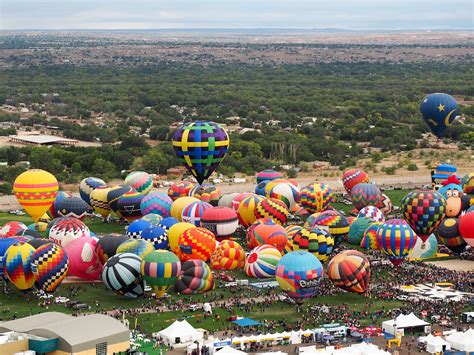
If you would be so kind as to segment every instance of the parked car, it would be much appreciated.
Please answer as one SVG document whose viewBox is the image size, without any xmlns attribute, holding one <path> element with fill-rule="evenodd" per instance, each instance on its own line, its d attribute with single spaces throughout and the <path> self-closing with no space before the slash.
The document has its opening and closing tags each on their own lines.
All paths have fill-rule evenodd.
<svg viewBox="0 0 474 355">
<path fill-rule="evenodd" d="M 79 304 L 75 304 L 72 308 L 75 310 L 83 310 L 92 308 L 90 306 L 83 303 L 77 303 Z"/>
<path fill-rule="evenodd" d="M 65 304 L 69 302 L 70 300 L 69 298 L 61 296 L 59 296 L 55 298 L 55 303 L 60 304 Z"/>
<path fill-rule="evenodd" d="M 190 306 L 189 304 L 188 310 L 192 311 L 193 312 L 194 312 L 200 309 L 200 307 L 199 306 L 195 304 L 191 304 Z"/>
</svg>

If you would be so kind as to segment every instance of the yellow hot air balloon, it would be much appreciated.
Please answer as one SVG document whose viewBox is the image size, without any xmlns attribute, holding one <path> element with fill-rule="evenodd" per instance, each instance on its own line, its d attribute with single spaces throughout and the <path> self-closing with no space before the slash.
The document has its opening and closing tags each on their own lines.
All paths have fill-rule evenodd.
<svg viewBox="0 0 474 355">
<path fill-rule="evenodd" d="M 96 212 L 100 214 L 105 220 L 112 210 L 108 202 L 108 194 L 111 188 L 106 186 L 99 186 L 93 190 L 90 194 L 90 204 Z"/>
<path fill-rule="evenodd" d="M 180 251 L 178 241 L 179 237 L 188 229 L 197 227 L 194 224 L 185 222 L 180 222 L 171 226 L 168 232 L 168 238 L 169 246 L 172 252 L 179 256 Z"/>
<path fill-rule="evenodd" d="M 49 172 L 39 169 L 32 169 L 20 174 L 16 179 L 13 185 L 14 193 L 18 201 L 26 211 L 33 219 L 36 222 L 46 213 L 55 200 L 58 193 L 58 189 L 59 187 L 57 179 Z"/>
<path fill-rule="evenodd" d="M 193 202 L 199 202 L 200 200 L 194 197 L 180 197 L 173 202 L 171 206 L 171 210 L 170 212 L 171 216 L 177 219 L 181 222 L 182 220 L 182 212 L 187 206 Z"/>
</svg>

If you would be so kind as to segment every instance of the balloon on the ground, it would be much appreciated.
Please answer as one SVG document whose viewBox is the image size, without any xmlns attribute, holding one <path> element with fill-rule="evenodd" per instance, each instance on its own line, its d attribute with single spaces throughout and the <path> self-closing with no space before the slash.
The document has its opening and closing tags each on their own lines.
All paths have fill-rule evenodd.
<svg viewBox="0 0 474 355">
<path fill-rule="evenodd" d="M 264 199 L 262 196 L 254 195 L 245 197 L 240 203 L 237 212 L 239 219 L 241 225 L 246 228 L 250 226 L 256 219 L 255 212 L 257 204 Z"/>
<path fill-rule="evenodd" d="M 12 245 L 6 250 L 3 260 L 4 262 L 4 272 L 9 281 L 21 290 L 25 290 L 29 289 L 34 285 L 35 279 L 31 266 L 31 258 L 35 250 L 31 245 L 19 242 Z"/>
<path fill-rule="evenodd" d="M 382 252 L 387 255 L 392 264 L 396 266 L 400 265 L 409 254 L 414 247 L 417 237 L 415 233 L 405 220 L 401 219 L 393 219 L 385 222 L 381 225 L 377 232 L 377 243 Z"/>
<path fill-rule="evenodd" d="M 335 247 L 339 246 L 346 237 L 349 232 L 350 227 L 348 221 L 346 217 L 340 213 L 334 210 L 328 210 L 314 215 L 310 222 L 309 227 L 327 227 L 331 235 L 334 239 Z"/>
<path fill-rule="evenodd" d="M 329 257 L 333 251 L 334 247 L 334 239 L 329 232 L 323 229 L 316 227 L 310 228 L 303 228 L 292 237 L 293 250 L 303 250 L 313 254 L 322 262 L 326 261 Z"/>
<path fill-rule="evenodd" d="M 53 293 L 62 282 L 67 275 L 69 268 L 68 258 L 64 250 L 59 246 L 53 243 L 48 243 L 37 248 L 31 256 L 31 268 L 36 279 L 36 283 L 39 288 L 45 292 L 49 293 Z"/>
<path fill-rule="evenodd" d="M 389 215 L 392 211 L 393 210 L 393 206 L 391 201 L 389 197 L 386 194 L 382 193 L 381 198 L 378 204 L 376 204 L 376 207 L 380 209 L 385 216 Z"/>
<path fill-rule="evenodd" d="M 77 197 L 71 196 L 72 197 L 67 197 L 59 201 L 56 206 L 56 212 L 58 216 L 63 217 L 73 217 L 82 220 L 85 218 L 90 207 L 86 202 L 81 199 Z"/>
<path fill-rule="evenodd" d="M 233 199 L 240 193 L 232 193 L 228 194 L 224 194 L 219 200 L 218 205 L 220 207 L 227 207 L 232 208 L 235 210 L 237 210 L 232 207 L 232 203 Z"/>
<path fill-rule="evenodd" d="M 129 239 L 127 235 L 118 235 L 111 234 L 101 237 L 97 242 L 95 251 L 101 263 L 105 264 L 108 259 L 116 254 L 118 246 L 123 242 Z"/>
<path fill-rule="evenodd" d="M 85 201 L 86 203 L 90 205 L 90 195 L 94 189 L 100 186 L 106 186 L 106 182 L 101 179 L 96 177 L 90 177 L 83 179 L 80 183 L 79 187 L 79 191 L 81 199 Z"/>
<path fill-rule="evenodd" d="M 296 251 L 293 251 L 283 256 L 277 265 L 275 276 L 280 288 L 287 293 L 287 295 L 299 303 L 304 299 L 312 297 L 316 293 L 319 281 L 323 274 L 323 268 L 321 262 L 312 254 L 305 251 L 300 250 Z"/>
<path fill-rule="evenodd" d="M 129 238 L 136 239 L 140 239 L 143 231 L 144 230 L 152 225 L 149 221 L 143 219 L 139 219 L 134 221 L 127 227 L 127 235 Z"/>
<path fill-rule="evenodd" d="M 203 260 L 188 260 L 181 265 L 181 272 L 174 284 L 174 288 L 178 293 L 187 295 L 204 293 L 213 289 L 214 285 L 214 280 L 212 272 L 209 266 Z"/>
<path fill-rule="evenodd" d="M 132 253 L 120 253 L 109 258 L 104 266 L 101 277 L 106 287 L 114 291 L 120 295 L 131 298 L 136 298 L 144 294 L 144 285 L 143 278 L 141 274 L 141 267 L 142 259 L 138 256 Z"/>
<path fill-rule="evenodd" d="M 148 173 L 140 171 L 132 172 L 125 178 L 124 184 L 132 187 L 139 193 L 145 195 L 149 193 L 153 187 L 153 179 Z"/>
<path fill-rule="evenodd" d="M 151 243 L 156 250 L 161 249 L 166 249 L 169 243 L 167 234 L 166 230 L 159 226 L 151 225 L 142 231 L 140 238 L 147 241 Z"/>
<path fill-rule="evenodd" d="M 253 248 L 257 246 L 265 245 L 269 245 L 274 247 L 281 251 L 284 249 L 287 244 L 288 238 L 286 230 L 280 225 L 275 223 L 271 219 L 271 223 L 265 222 L 261 224 L 262 219 L 258 219 L 249 229 L 248 233 L 249 243 L 248 247 Z"/>
<path fill-rule="evenodd" d="M 351 188 L 351 199 L 353 204 L 357 210 L 361 210 L 367 206 L 375 206 L 379 204 L 382 198 L 382 194 L 378 187 L 374 184 L 370 183 L 361 183 Z"/>
<path fill-rule="evenodd" d="M 90 231 L 88 227 L 81 221 L 75 218 L 69 217 L 64 217 L 57 220 L 51 228 L 48 235 L 49 239 L 53 241 L 64 248 L 71 242 L 76 239 L 84 238 L 90 237 Z"/>
<path fill-rule="evenodd" d="M 467 174 L 461 179 L 461 184 L 463 188 L 463 192 L 466 194 L 474 194 L 474 172 Z"/>
<path fill-rule="evenodd" d="M 149 222 L 154 225 L 159 225 L 163 219 L 164 218 L 160 215 L 156 214 L 146 214 L 145 216 L 144 214 L 140 220 L 143 220 Z M 166 218 L 168 218 L 167 216 Z"/>
<path fill-rule="evenodd" d="M 363 171 L 359 169 L 352 169 L 345 172 L 342 177 L 342 182 L 345 189 L 348 194 L 350 195 L 353 187 L 361 183 L 368 183 L 369 181 L 369 176 Z"/>
<path fill-rule="evenodd" d="M 128 239 L 124 241 L 117 247 L 116 254 L 125 253 L 131 253 L 136 255 L 142 258 L 156 249 L 154 247 L 150 242 L 142 239 Z"/>
<path fill-rule="evenodd" d="M 454 121 L 457 115 L 458 105 L 455 99 L 450 95 L 442 93 L 432 93 L 423 98 L 420 105 L 420 109 L 423 119 L 427 124 L 431 131 L 439 138 L 443 137 L 447 129 Z"/>
<path fill-rule="evenodd" d="M 41 233 L 35 230 L 32 230 L 28 228 L 19 231 L 14 235 L 19 236 L 25 236 L 33 238 L 42 238 L 42 237 Z"/>
<path fill-rule="evenodd" d="M 7 280 L 7 278 L 5 274 L 4 275 L 4 270 L 5 254 L 9 247 L 16 243 L 18 243 L 18 240 L 14 238 L 8 237 L 10 238 L 1 238 L 0 241 L 0 276 L 3 280 Z"/>
<path fill-rule="evenodd" d="M 24 230 L 28 229 L 28 228 L 24 223 L 16 221 L 12 221 L 4 224 L 0 229 L 0 238 L 7 238 L 11 237 Z"/>
<path fill-rule="evenodd" d="M 121 197 L 126 193 L 130 192 L 135 191 L 132 187 L 127 185 L 122 186 L 118 185 L 120 186 L 115 186 L 111 187 L 107 195 L 107 200 L 109 205 L 111 209 L 118 217 L 122 217 L 119 208 L 118 202 Z"/>
<path fill-rule="evenodd" d="M 231 206 L 237 212 L 241 201 L 248 197 L 256 195 L 254 193 L 248 192 L 244 192 L 242 193 L 236 193 L 232 199 L 230 208 Z"/>
<path fill-rule="evenodd" d="M 162 228 L 167 232 L 168 232 L 171 227 L 176 224 L 179 223 L 179 220 L 173 217 L 166 217 L 159 222 L 158 226 Z"/>
<path fill-rule="evenodd" d="M 265 180 L 258 183 L 257 184 L 255 188 L 255 194 L 265 197 L 266 195 L 266 186 L 269 182 L 269 180 Z"/>
<path fill-rule="evenodd" d="M 205 211 L 214 208 L 209 203 L 201 201 L 197 201 L 191 203 L 184 208 L 182 212 L 181 221 L 193 224 L 199 228 L 201 219 L 201 218 Z"/>
<path fill-rule="evenodd" d="M 229 207 L 214 207 L 204 211 L 201 217 L 200 226 L 209 230 L 215 234 L 217 240 L 221 241 L 222 240 L 231 238 L 233 236 L 239 225 L 237 213 L 233 209 Z"/>
<path fill-rule="evenodd" d="M 118 199 L 117 203 L 118 211 L 120 212 L 120 216 L 130 222 L 141 218 L 142 216 L 140 206 L 141 202 L 144 197 L 142 194 L 136 191 L 131 191 L 124 194 Z"/>
<path fill-rule="evenodd" d="M 285 247 L 282 251 L 282 255 L 286 254 L 294 250 L 293 247 L 293 238 L 296 233 L 300 231 L 303 227 L 296 225 L 291 225 L 284 228 L 287 233 L 287 243 Z"/>
<path fill-rule="evenodd" d="M 64 247 L 64 249 L 69 259 L 69 274 L 84 279 L 91 280 L 99 278 L 102 271 L 102 265 L 95 252 L 97 241 L 90 237 L 84 237 L 73 240 Z"/>
<path fill-rule="evenodd" d="M 190 223 L 182 222 L 178 222 L 170 227 L 168 231 L 168 239 L 170 250 L 174 253 L 179 257 L 180 255 L 179 241 L 179 237 L 188 229 L 192 228 L 196 228 L 196 226 Z"/>
<path fill-rule="evenodd" d="M 239 268 L 243 268 L 245 264 L 245 252 L 243 248 L 237 242 L 228 240 L 224 240 L 219 243 L 214 252 L 211 256 L 210 263 L 212 268 L 216 270 L 233 270 Z"/>
<path fill-rule="evenodd" d="M 299 193 L 297 203 L 310 213 L 314 213 L 321 212 L 329 208 L 333 201 L 333 195 L 332 190 L 327 184 L 315 182 L 302 188 Z"/>
<path fill-rule="evenodd" d="M 181 263 L 177 256 L 171 252 L 163 250 L 155 250 L 154 252 L 150 253 L 143 258 L 141 265 L 141 273 L 144 277 L 145 282 L 154 289 L 155 293 L 158 298 L 164 295 L 169 288 L 175 283 L 177 277 L 181 271 Z"/>
<path fill-rule="evenodd" d="M 219 165 L 227 153 L 230 142 L 227 132 L 220 126 L 214 122 L 198 121 L 185 124 L 176 131 L 173 137 L 172 142 L 176 155 L 179 160 L 196 179 L 200 185 L 204 180 L 208 178 Z"/>
<path fill-rule="evenodd" d="M 299 217 L 303 219 L 307 217 L 309 214 L 309 212 L 307 211 L 302 207 L 298 204 L 295 204 L 293 208 L 290 211 L 293 215 Z"/>
<path fill-rule="evenodd" d="M 180 181 L 170 186 L 168 190 L 168 196 L 174 201 L 180 197 L 184 197 L 189 195 L 190 190 L 195 186 L 195 183 L 188 181 Z"/>
<path fill-rule="evenodd" d="M 253 249 L 250 253 L 246 260 L 245 264 L 244 269 L 246 273 L 249 277 L 260 278 L 267 278 L 274 277 L 277 264 L 281 258 L 281 254 L 279 250 L 269 245 L 262 245 Z"/>
<path fill-rule="evenodd" d="M 90 195 L 90 204 L 94 211 L 101 215 L 105 220 L 109 216 L 112 210 L 109 204 L 108 198 L 108 194 L 112 188 L 105 186 L 99 186 L 92 191 Z"/>
<path fill-rule="evenodd" d="M 292 209 L 295 205 L 298 199 L 299 189 L 292 184 L 288 182 L 289 183 L 280 183 L 276 185 L 271 189 L 268 197 L 276 199 L 284 202 L 288 209 Z"/>
<path fill-rule="evenodd" d="M 474 247 L 474 212 L 468 212 L 459 218 L 459 230 L 460 234 L 464 240 L 469 246 Z"/>
<path fill-rule="evenodd" d="M 56 209 L 56 205 L 64 198 L 72 196 L 70 193 L 60 190 L 59 190 L 55 200 L 49 209 L 49 213 L 52 218 L 56 218 L 58 217 Z"/>
<path fill-rule="evenodd" d="M 279 200 L 272 198 L 265 198 L 258 203 L 255 208 L 255 216 L 257 219 L 264 218 L 268 218 L 272 219 L 276 223 L 282 225 L 286 224 L 287 219 L 289 213 L 288 208 L 285 203 Z"/>
<path fill-rule="evenodd" d="M 213 206 L 217 206 L 219 201 L 222 196 L 222 191 L 217 187 L 213 185 L 205 187 L 203 187 L 198 189 L 194 195 L 197 198 L 204 202 L 206 202 L 212 205 Z"/>
<path fill-rule="evenodd" d="M 172 203 L 170 212 L 171 216 L 177 219 L 181 222 L 182 222 L 182 213 L 185 208 L 190 204 L 194 202 L 199 202 L 199 199 L 192 197 L 187 196 L 185 197 L 180 197 L 178 198 Z"/>
<path fill-rule="evenodd" d="M 435 258 L 438 251 L 438 242 L 436 236 L 432 233 L 427 240 L 423 242 L 421 238 L 417 238 L 415 245 L 410 253 L 407 257 L 407 259 L 422 259 Z"/>
<path fill-rule="evenodd" d="M 185 230 L 178 239 L 178 242 L 180 250 L 180 259 L 183 261 L 194 259 L 199 259 L 204 261 L 208 260 L 215 250 L 217 242 L 216 243 L 215 235 L 210 231 L 204 228 L 198 227 Z"/>
<path fill-rule="evenodd" d="M 167 195 L 163 193 L 157 192 L 149 192 L 142 200 L 140 206 L 141 212 L 143 216 L 150 214 L 158 214 L 164 218 L 170 216 L 171 207 L 173 200 Z"/>
<path fill-rule="evenodd" d="M 36 238 L 35 238 L 26 242 L 36 249 L 46 244 L 55 244 L 54 242 L 48 239 Z"/>
<path fill-rule="evenodd" d="M 401 210 L 403 217 L 422 240 L 426 241 L 430 235 L 430 234 L 434 232 L 445 217 L 446 207 L 446 200 L 437 191 L 427 190 L 416 190 L 408 193 L 401 201 Z"/>
<path fill-rule="evenodd" d="M 266 169 L 256 174 L 256 178 L 257 184 L 263 181 L 270 181 L 283 178 L 283 175 L 279 172 L 270 169 Z"/>
<path fill-rule="evenodd" d="M 354 250 L 346 250 L 333 257 L 329 263 L 327 273 L 329 278 L 334 284 L 336 286 L 350 292 L 363 293 L 367 290 L 370 278 L 370 266 L 369 261 L 365 255 L 358 251 Z"/>
<path fill-rule="evenodd" d="M 379 228 L 382 223 L 376 223 L 378 222 L 371 224 L 364 232 L 362 239 L 360 243 L 360 247 L 367 250 L 378 250 L 379 248 L 377 240 L 377 232 Z"/>
<path fill-rule="evenodd" d="M 383 223 L 385 220 L 385 216 L 383 212 L 378 208 L 374 206 L 366 206 L 359 211 L 358 216 L 359 217 L 365 217 L 371 219 L 375 222 L 379 222 Z"/>
<path fill-rule="evenodd" d="M 36 222 L 47 212 L 55 200 L 58 192 L 59 185 L 55 177 L 49 172 L 39 169 L 31 169 L 20 174 L 15 180 L 13 186 L 13 191 L 19 203 L 32 218 Z"/>
<path fill-rule="evenodd" d="M 467 244 L 461 235 L 459 229 L 459 220 L 456 218 L 445 218 L 440 225 L 436 233 L 441 243 L 447 247 L 447 248 L 456 253 L 460 253 L 466 248 Z"/>
</svg>

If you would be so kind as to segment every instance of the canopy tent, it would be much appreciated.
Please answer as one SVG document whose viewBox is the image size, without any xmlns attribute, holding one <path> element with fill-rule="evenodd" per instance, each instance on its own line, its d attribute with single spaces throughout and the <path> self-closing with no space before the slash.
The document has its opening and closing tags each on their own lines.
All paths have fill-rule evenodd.
<svg viewBox="0 0 474 355">
<path fill-rule="evenodd" d="M 177 320 L 167 328 L 160 331 L 158 334 L 163 340 L 164 343 L 169 346 L 177 344 L 186 343 L 197 341 L 201 341 L 203 337 L 203 334 L 195 329 L 185 320 L 179 321 Z"/>
<path fill-rule="evenodd" d="M 426 344 L 426 351 L 430 353 L 440 353 L 451 349 L 451 347 L 449 343 L 442 338 L 437 336 L 436 337 L 431 334 L 427 335 L 429 336 L 424 337 L 420 337 L 420 341 Z"/>
<path fill-rule="evenodd" d="M 233 348 L 229 346 L 226 346 L 222 348 L 221 349 L 214 353 L 215 354 L 227 355 L 227 354 L 231 355 L 236 354 L 234 355 L 243 354 L 248 354 L 244 352 Z"/>
<path fill-rule="evenodd" d="M 465 332 L 455 332 L 451 334 L 446 337 L 446 341 L 450 344 L 451 348 L 453 348 L 462 351 L 470 352 L 474 352 L 474 329 L 469 329 Z"/>
<path fill-rule="evenodd" d="M 411 313 L 407 315 L 401 314 L 394 320 L 389 320 L 382 322 L 382 330 L 387 333 L 392 334 L 396 334 L 396 331 L 401 330 L 406 331 L 404 330 L 417 331 L 424 331 L 425 327 L 430 325 L 430 324 L 414 315 L 415 314 Z"/>
<path fill-rule="evenodd" d="M 248 327 L 261 325 L 262 323 L 259 322 L 249 318 L 242 318 L 240 319 L 234 320 L 233 323 L 241 327 Z"/>
</svg>

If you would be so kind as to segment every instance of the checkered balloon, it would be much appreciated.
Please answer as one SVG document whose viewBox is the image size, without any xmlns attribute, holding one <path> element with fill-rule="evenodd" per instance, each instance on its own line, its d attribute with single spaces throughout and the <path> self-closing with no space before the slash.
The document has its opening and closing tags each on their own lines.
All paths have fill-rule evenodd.
<svg viewBox="0 0 474 355">
<path fill-rule="evenodd" d="M 31 257 L 31 269 L 36 278 L 36 283 L 40 289 L 48 293 L 53 293 L 67 275 L 69 267 L 68 264 L 68 258 L 65 252 L 59 245 L 52 243 L 48 243 L 37 248 Z"/>
</svg>

